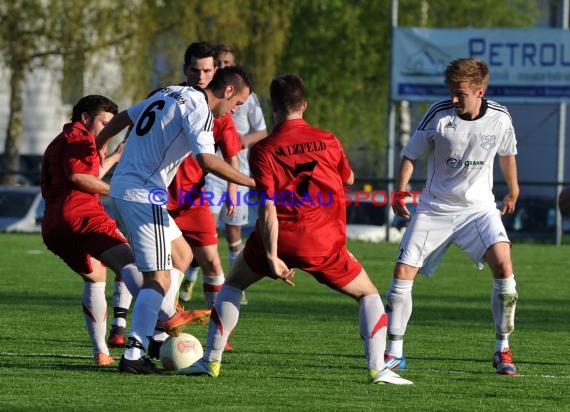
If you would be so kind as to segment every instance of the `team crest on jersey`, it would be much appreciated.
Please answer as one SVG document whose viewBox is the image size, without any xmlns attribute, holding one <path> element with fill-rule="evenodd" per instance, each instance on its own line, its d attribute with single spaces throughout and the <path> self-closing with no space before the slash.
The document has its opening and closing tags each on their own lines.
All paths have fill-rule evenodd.
<svg viewBox="0 0 570 412">
<path fill-rule="evenodd" d="M 496 146 L 496 135 L 481 135 L 481 147 L 486 150 L 489 150 Z"/>
</svg>

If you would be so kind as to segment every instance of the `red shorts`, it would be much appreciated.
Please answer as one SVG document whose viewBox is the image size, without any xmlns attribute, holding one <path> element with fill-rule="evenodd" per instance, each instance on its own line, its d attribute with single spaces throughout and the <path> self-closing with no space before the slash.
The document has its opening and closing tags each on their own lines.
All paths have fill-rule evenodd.
<svg viewBox="0 0 570 412">
<path fill-rule="evenodd" d="M 318 281 L 334 289 L 341 289 L 355 279 L 362 270 L 362 265 L 344 245 L 337 253 L 326 256 L 294 256 L 278 255 L 290 268 L 298 268 L 310 274 Z M 252 271 L 272 278 L 276 278 L 272 274 L 266 259 L 264 246 L 262 241 L 258 236 L 256 232 L 253 232 L 247 241 L 244 250 L 244 259 Z"/>
<path fill-rule="evenodd" d="M 55 224 L 50 222 L 50 231 L 42 231 L 43 240 L 48 249 L 58 256 L 74 271 L 81 274 L 88 274 L 93 271 L 90 260 L 91 256 L 99 261 L 102 253 L 117 245 L 128 243 L 117 227 L 116 222 L 108 216 L 104 210 L 94 210 L 89 215 L 78 218 L 73 222 L 63 220 Z"/>
<path fill-rule="evenodd" d="M 198 247 L 217 245 L 218 241 L 216 225 L 209 207 L 197 205 L 190 207 L 173 211 L 169 211 L 186 240 L 191 246 Z"/>
</svg>

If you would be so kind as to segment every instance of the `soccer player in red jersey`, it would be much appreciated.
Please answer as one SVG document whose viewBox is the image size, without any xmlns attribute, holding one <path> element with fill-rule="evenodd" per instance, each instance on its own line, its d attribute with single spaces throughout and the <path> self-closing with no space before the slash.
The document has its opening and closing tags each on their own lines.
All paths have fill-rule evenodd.
<svg viewBox="0 0 570 412">
<path fill-rule="evenodd" d="M 43 240 L 48 248 L 85 280 L 82 302 L 88 332 L 92 341 L 94 360 L 97 365 L 105 366 L 113 363 L 105 339 L 107 311 L 105 292 L 107 266 L 126 281 L 134 279 L 143 280 L 135 265 L 132 251 L 126 240 L 117 228 L 115 221 L 110 218 L 99 201 L 99 195 L 108 195 L 109 185 L 101 179 L 119 159 L 123 148 L 123 144 L 112 154 L 101 159 L 95 144 L 95 137 L 117 112 L 117 105 L 108 98 L 98 95 L 89 95 L 80 99 L 74 107 L 71 122 L 65 125 L 62 132 L 49 144 L 43 156 L 41 168 L 41 188 L 45 203 L 45 213 L 41 223 Z"/>
<path fill-rule="evenodd" d="M 253 145 L 267 136 L 266 126 L 263 112 L 257 95 L 253 91 L 243 105 L 237 107 L 235 112 L 231 116 L 240 139 L 242 149 L 237 156 L 240 171 L 250 176 L 249 157 L 249 148 Z M 243 201 L 237 204 L 234 214 L 228 214 L 225 205 L 219 203 L 210 207 L 216 223 L 221 215 L 225 226 L 225 235 L 229 251 L 228 255 L 229 267 L 233 266 L 236 258 L 243 248 L 242 235 L 242 226 L 248 225 L 249 211 L 249 202 Z M 217 44 L 216 49 L 216 65 L 220 68 L 237 65 L 233 49 L 225 44 Z M 207 174 L 205 188 L 218 200 L 226 190 L 227 183 L 215 175 Z M 238 187 L 238 193 L 244 193 L 248 191 L 246 187 Z M 241 304 L 247 304 L 247 299 L 244 292 Z"/>
<path fill-rule="evenodd" d="M 274 132 L 251 148 L 250 161 L 251 171 L 261 197 L 256 229 L 247 240 L 243 254 L 239 256 L 212 309 L 204 358 L 179 372 L 185 374 L 218 376 L 225 344 L 230 334 L 237 324 L 240 310 L 240 302 L 243 290 L 265 277 L 283 280 L 286 284 L 293 285 L 294 268 L 298 268 L 310 274 L 327 286 L 351 297 L 359 303 L 359 326 L 368 365 L 370 383 L 412 384 L 384 366 L 387 317 L 378 291 L 363 268 L 346 247 L 346 207 L 339 197 L 344 185 L 353 183 L 354 176 L 340 142 L 332 133 L 312 127 L 302 119 L 307 105 L 302 79 L 295 75 L 284 75 L 273 80 L 270 87 L 272 106 L 276 122 Z"/>
</svg>

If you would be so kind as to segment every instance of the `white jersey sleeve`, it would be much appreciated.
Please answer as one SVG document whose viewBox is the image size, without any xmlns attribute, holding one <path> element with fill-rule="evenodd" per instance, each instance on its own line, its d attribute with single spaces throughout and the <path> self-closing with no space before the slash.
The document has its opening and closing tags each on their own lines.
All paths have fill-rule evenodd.
<svg viewBox="0 0 570 412">
<path fill-rule="evenodd" d="M 187 113 L 183 117 L 182 126 L 193 156 L 200 153 L 215 153 L 213 134 L 213 124 L 214 118 L 208 107 L 202 106 Z"/>
<path fill-rule="evenodd" d="M 437 113 L 442 107 L 446 107 L 452 104 L 448 101 L 436 103 L 430 107 L 420 122 L 418 127 L 407 144 L 402 151 L 402 155 L 412 160 L 417 160 L 430 151 L 433 150 L 433 143 L 435 135 L 436 135 L 437 121 L 435 121 L 434 113 Z"/>
<path fill-rule="evenodd" d="M 255 93 L 251 93 L 243 104 L 237 107 L 235 113 L 231 114 L 237 130 L 240 136 L 248 134 L 252 132 L 264 130 L 266 129 L 266 124 L 258 97 Z"/>
<path fill-rule="evenodd" d="M 255 93 L 251 93 L 244 103 L 237 107 L 236 111 L 232 115 L 237 131 L 240 136 L 246 135 L 253 132 L 264 130 L 266 129 L 266 125 L 259 100 Z M 241 172 L 248 175 L 250 174 L 249 159 L 249 148 L 245 148 L 238 153 L 239 168 Z"/>
<path fill-rule="evenodd" d="M 501 120 L 501 131 L 502 129 L 501 137 L 499 141 L 499 147 L 496 153 L 500 156 L 508 156 L 517 154 L 517 140 L 515 136 L 515 130 L 513 127 L 511 118 L 507 111 L 507 109 L 500 105 L 496 105 L 495 107 L 503 109 L 505 113 Z M 489 102 L 489 106 L 497 103 Z"/>
</svg>

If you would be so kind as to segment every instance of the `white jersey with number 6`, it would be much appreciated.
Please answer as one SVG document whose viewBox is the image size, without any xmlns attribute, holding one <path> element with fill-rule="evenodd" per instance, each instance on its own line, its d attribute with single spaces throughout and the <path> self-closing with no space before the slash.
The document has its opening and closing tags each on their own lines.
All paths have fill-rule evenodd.
<svg viewBox="0 0 570 412">
<path fill-rule="evenodd" d="M 111 181 L 110 196 L 130 201 L 149 203 L 149 192 L 159 189 L 166 189 L 172 180 L 181 162 L 191 153 L 195 155 L 199 153 L 214 153 L 213 124 L 213 115 L 208 106 L 205 93 L 186 86 L 168 86 L 128 109 L 128 114 L 133 124 L 123 153 Z"/>
</svg>

